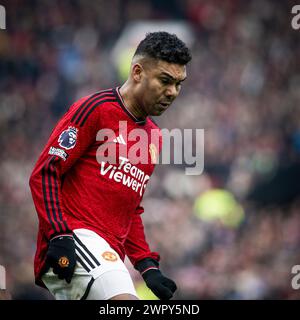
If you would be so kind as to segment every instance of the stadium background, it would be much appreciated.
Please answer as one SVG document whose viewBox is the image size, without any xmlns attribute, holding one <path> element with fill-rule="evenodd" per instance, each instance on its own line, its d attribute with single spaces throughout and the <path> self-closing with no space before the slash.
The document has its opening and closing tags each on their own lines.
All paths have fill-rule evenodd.
<svg viewBox="0 0 300 320">
<path fill-rule="evenodd" d="M 122 83 L 118 71 L 111 62 L 112 49 L 127 24 L 134 21 L 183 21 L 191 26 L 195 39 L 192 46 L 193 59 L 188 68 L 188 76 L 180 96 L 170 110 L 156 120 L 162 128 L 205 128 L 205 166 L 203 174 L 196 176 L 184 175 L 184 165 L 159 165 L 147 189 L 144 199 L 145 213 L 143 217 L 149 242 L 162 255 L 161 268 L 179 284 L 175 299 L 300 299 L 300 291 L 291 288 L 291 266 L 300 263 L 300 214 L 299 210 L 300 152 L 300 60 L 299 31 L 293 30 L 291 25 L 293 1 L 242 0 L 216 1 L 162 1 L 156 0 L 136 1 L 132 0 L 88 1 L 30 1 L 12 0 L 0 2 L 6 7 L 7 29 L 0 31 L 0 262 L 7 269 L 7 286 L 13 299 L 51 299 L 47 292 L 33 285 L 33 264 L 37 227 L 37 218 L 28 187 L 28 179 L 36 159 L 58 118 L 74 100 L 83 95 Z M 128 264 L 136 285 L 140 288 L 140 275 Z M 141 296 L 146 293 L 141 286 Z"/>
</svg>

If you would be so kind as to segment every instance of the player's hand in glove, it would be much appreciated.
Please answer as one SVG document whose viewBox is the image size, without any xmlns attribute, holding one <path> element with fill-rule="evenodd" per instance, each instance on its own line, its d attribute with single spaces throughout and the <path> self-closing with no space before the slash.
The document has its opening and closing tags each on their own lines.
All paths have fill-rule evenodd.
<svg viewBox="0 0 300 320">
<path fill-rule="evenodd" d="M 46 271 L 51 267 L 53 268 L 53 272 L 58 275 L 58 279 L 65 279 L 67 283 L 70 283 L 73 275 L 76 263 L 75 245 L 74 240 L 72 235 L 60 235 L 51 239 L 50 241 L 46 258 Z"/>
<path fill-rule="evenodd" d="M 158 268 L 159 264 L 157 261 L 151 258 L 146 258 L 136 263 L 135 267 L 141 274 L 146 284 L 157 297 L 162 300 L 167 300 L 171 299 L 173 295 L 177 288 L 177 287 L 174 281 L 164 276 Z"/>
</svg>

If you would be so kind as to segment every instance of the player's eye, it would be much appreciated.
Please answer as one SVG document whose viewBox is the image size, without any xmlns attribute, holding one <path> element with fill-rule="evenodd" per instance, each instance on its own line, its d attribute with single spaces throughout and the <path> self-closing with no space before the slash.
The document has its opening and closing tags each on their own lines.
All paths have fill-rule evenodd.
<svg viewBox="0 0 300 320">
<path fill-rule="evenodd" d="M 167 85 L 165 84 L 170 84 L 170 80 L 166 78 L 161 78 L 160 80 L 162 84 Z"/>
</svg>

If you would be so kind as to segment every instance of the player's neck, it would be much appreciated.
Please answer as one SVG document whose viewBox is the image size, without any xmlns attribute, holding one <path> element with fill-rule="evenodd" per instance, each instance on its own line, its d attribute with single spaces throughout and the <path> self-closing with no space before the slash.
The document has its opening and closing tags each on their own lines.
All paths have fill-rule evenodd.
<svg viewBox="0 0 300 320">
<path fill-rule="evenodd" d="M 129 84 L 126 82 L 120 87 L 119 92 L 123 100 L 125 107 L 138 119 L 146 119 L 147 115 L 147 114 L 143 112 L 143 111 L 139 106 L 139 105 L 134 96 L 132 93 L 133 91 L 131 88 L 130 84 Z"/>
</svg>

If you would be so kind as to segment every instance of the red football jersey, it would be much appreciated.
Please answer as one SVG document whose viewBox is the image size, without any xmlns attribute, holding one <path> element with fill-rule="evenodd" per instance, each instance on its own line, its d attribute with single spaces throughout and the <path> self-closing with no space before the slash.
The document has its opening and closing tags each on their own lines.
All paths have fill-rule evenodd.
<svg viewBox="0 0 300 320">
<path fill-rule="evenodd" d="M 142 121 L 133 116 L 125 106 L 118 88 L 105 90 L 83 98 L 74 103 L 56 125 L 49 139 L 36 164 L 30 178 L 30 186 L 33 199 L 39 219 L 39 228 L 34 268 L 37 283 L 41 284 L 39 280 L 42 273 L 49 240 L 56 234 L 68 233 L 77 228 L 84 228 L 92 230 L 105 239 L 120 255 L 123 260 L 126 254 L 133 264 L 146 257 L 151 257 L 159 261 L 159 255 L 155 252 L 151 252 L 145 238 L 144 229 L 140 215 L 145 211 L 140 204 L 148 181 L 154 169 L 155 163 L 161 149 L 161 134 L 156 124 L 148 117 Z M 140 132 L 144 136 L 134 140 Z"/>
</svg>

